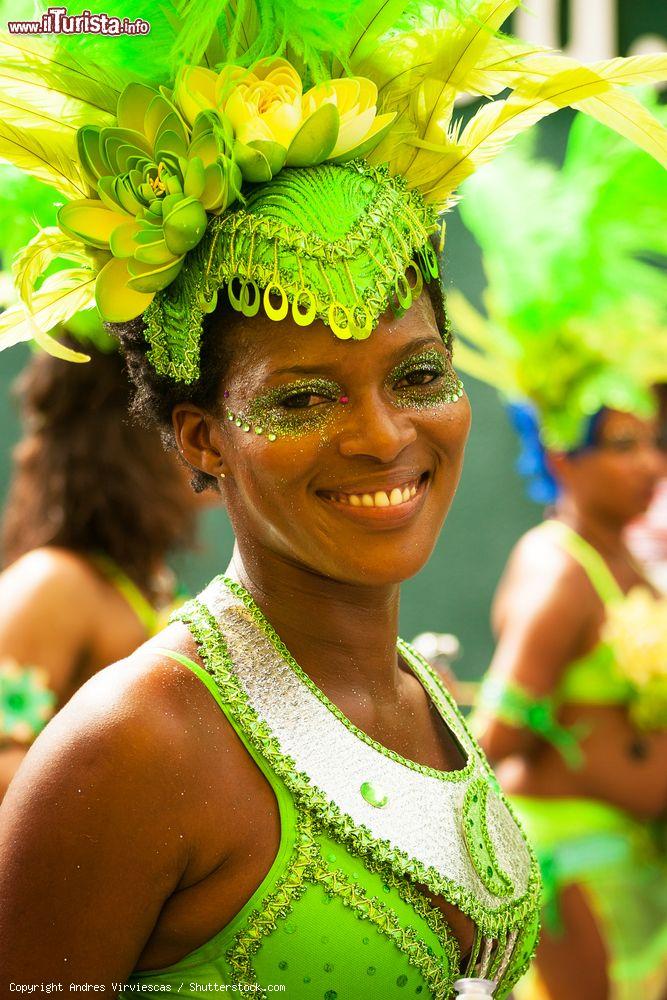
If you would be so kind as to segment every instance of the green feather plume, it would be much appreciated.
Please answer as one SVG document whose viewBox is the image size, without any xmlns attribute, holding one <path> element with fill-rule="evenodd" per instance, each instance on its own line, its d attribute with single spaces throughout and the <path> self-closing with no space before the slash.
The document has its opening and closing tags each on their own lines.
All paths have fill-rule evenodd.
<svg viewBox="0 0 667 1000">
<path fill-rule="evenodd" d="M 667 173 L 654 159 L 583 114 L 572 123 L 563 169 L 535 158 L 531 143 L 525 140 L 465 183 L 461 215 L 482 248 L 487 284 L 485 295 L 486 318 L 480 315 L 456 291 L 448 297 L 449 312 L 461 336 L 457 357 L 459 368 L 495 386 L 507 400 L 532 400 L 540 416 L 546 444 L 567 449 L 578 445 L 587 416 L 606 406 L 644 413 L 650 410 L 649 385 L 667 378 Z M 667 108 L 645 95 L 644 102 L 653 119 L 667 122 Z"/>
</svg>

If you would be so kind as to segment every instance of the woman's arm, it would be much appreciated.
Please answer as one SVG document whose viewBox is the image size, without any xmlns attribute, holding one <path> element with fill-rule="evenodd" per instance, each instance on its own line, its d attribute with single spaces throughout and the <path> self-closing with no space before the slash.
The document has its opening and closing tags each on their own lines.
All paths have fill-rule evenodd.
<svg viewBox="0 0 667 1000">
<path fill-rule="evenodd" d="M 32 746 L 0 809 L 0 964 L 5 982 L 33 982 L 100 983 L 109 991 L 131 973 L 164 903 L 178 885 L 189 857 L 192 799 L 182 791 L 192 786 L 192 774 L 184 774 L 188 756 L 181 700 L 165 670 L 137 667 L 126 661 L 103 671 L 81 688 Z"/>
<path fill-rule="evenodd" d="M 549 701 L 567 665 L 584 652 L 593 609 L 591 592 L 584 575 L 570 557 L 538 532 L 531 532 L 520 541 L 511 558 L 496 597 L 493 616 L 498 642 L 489 673 L 491 689 L 500 692 L 508 707 L 507 711 L 495 714 L 481 706 L 477 721 L 482 746 L 491 760 L 496 761 L 512 755 L 534 753 L 542 741 L 539 734 L 540 725 L 548 729 L 552 715 Z M 538 707 L 533 709 L 535 726 L 520 722 L 531 704 Z"/>
</svg>

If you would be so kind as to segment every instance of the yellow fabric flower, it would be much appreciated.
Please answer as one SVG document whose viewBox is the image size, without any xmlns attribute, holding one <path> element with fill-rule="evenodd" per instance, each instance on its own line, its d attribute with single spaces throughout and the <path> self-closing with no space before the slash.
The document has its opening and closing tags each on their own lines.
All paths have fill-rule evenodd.
<svg viewBox="0 0 667 1000">
<path fill-rule="evenodd" d="M 638 728 L 646 730 L 667 729 L 667 600 L 655 598 L 646 587 L 637 587 L 630 592 L 625 599 L 610 607 L 602 635 L 603 640 L 612 646 L 618 668 L 631 684 L 635 693 L 629 709 L 631 719 Z"/>
<path fill-rule="evenodd" d="M 635 587 L 623 601 L 610 607 L 603 631 L 603 639 L 613 647 L 616 661 L 623 674 L 635 685 L 641 686 L 654 678 L 667 677 L 667 600 L 655 598 L 646 587 Z"/>
<path fill-rule="evenodd" d="M 336 143 L 329 157 L 333 161 L 340 162 L 357 157 L 363 157 L 378 144 L 395 118 L 395 113 L 377 115 L 377 87 L 371 80 L 361 77 L 351 77 L 327 81 L 310 89 L 303 97 L 303 107 L 304 119 L 315 113 L 323 104 L 332 104 L 337 108 L 340 120 Z"/>
<path fill-rule="evenodd" d="M 237 139 L 244 144 L 259 140 L 277 143 L 287 150 L 302 121 L 302 84 L 299 75 L 289 62 L 280 58 L 267 58 L 255 63 L 250 71 L 239 76 L 237 67 L 224 68 L 217 81 L 216 96 L 219 105 L 231 122 Z"/>
<path fill-rule="evenodd" d="M 183 116 L 192 128 L 195 118 L 201 110 L 216 110 L 216 88 L 219 76 L 213 71 L 200 66 L 185 66 L 180 69 L 177 75 L 174 90 L 173 98 Z"/>
</svg>

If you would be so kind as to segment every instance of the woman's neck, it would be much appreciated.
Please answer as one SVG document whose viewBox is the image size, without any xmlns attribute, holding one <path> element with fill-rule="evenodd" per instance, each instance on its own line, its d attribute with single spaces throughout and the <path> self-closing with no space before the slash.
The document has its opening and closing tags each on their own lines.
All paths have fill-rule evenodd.
<svg viewBox="0 0 667 1000">
<path fill-rule="evenodd" d="M 556 516 L 590 543 L 602 554 L 610 557 L 627 555 L 627 548 L 624 541 L 625 522 L 617 519 L 600 517 L 600 514 L 588 512 L 566 495 L 559 500 L 556 509 Z"/>
<path fill-rule="evenodd" d="M 398 688 L 401 674 L 396 653 L 399 601 L 399 586 L 395 584 L 375 587 L 347 584 L 319 575 L 265 550 L 241 553 L 236 547 L 227 573 L 246 588 L 295 658 L 316 683 L 329 693 L 349 690 L 351 683 L 360 694 L 371 692 L 375 698 L 390 700 Z"/>
</svg>

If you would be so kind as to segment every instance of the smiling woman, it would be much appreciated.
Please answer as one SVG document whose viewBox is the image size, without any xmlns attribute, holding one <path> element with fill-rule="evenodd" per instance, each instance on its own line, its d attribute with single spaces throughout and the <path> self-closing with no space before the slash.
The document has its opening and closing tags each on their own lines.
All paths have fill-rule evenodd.
<svg viewBox="0 0 667 1000">
<path fill-rule="evenodd" d="M 181 58 L 143 83 L 134 79 L 111 101 L 107 79 L 84 67 L 97 101 L 58 164 L 75 163 L 57 233 L 24 260 L 23 285 L 31 292 L 39 255 L 67 257 L 78 265 L 55 276 L 83 294 L 94 276 L 97 306 L 120 339 L 137 391 L 134 407 L 192 467 L 194 487 L 219 489 L 237 536 L 232 563 L 154 640 L 86 685 L 33 746 L 0 817 L 0 962 L 10 978 L 53 979 L 66 961 L 69 979 L 181 993 L 237 988 L 265 997 L 279 983 L 296 1000 L 383 1000 L 409 995 L 451 1000 L 456 993 L 505 999 L 528 964 L 537 939 L 540 882 L 535 861 L 485 759 L 452 700 L 425 661 L 396 636 L 400 583 L 423 567 L 439 534 L 458 481 L 471 414 L 454 368 L 439 284 L 437 215 L 452 202 L 457 185 L 514 134 L 557 107 L 592 96 L 595 113 L 618 100 L 615 82 L 664 76 L 667 65 L 657 58 L 638 67 L 580 67 L 495 34 L 516 2 L 445 0 L 432 5 L 362 1 L 220 4 L 191 0 L 175 36 L 170 14 L 164 50 Z M 495 96 L 510 87 L 512 96 L 487 107 L 464 128 L 452 120 L 457 90 Z M 35 321 L 42 344 L 48 344 L 49 299 Z M 653 148 L 667 146 L 659 127 L 643 122 Z M 68 58 L 62 39 L 54 66 Z"/>
</svg>

